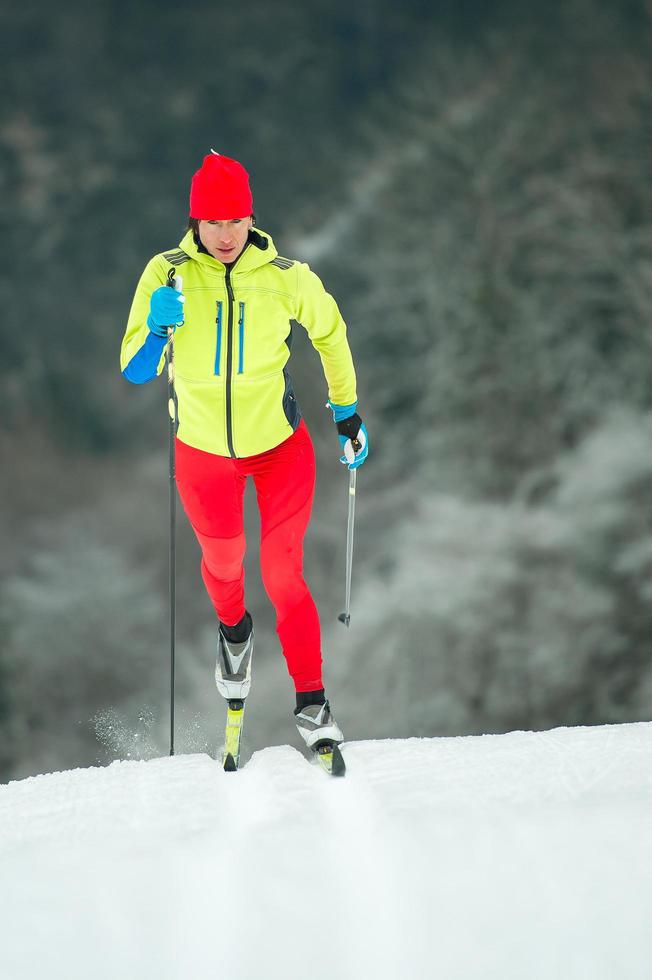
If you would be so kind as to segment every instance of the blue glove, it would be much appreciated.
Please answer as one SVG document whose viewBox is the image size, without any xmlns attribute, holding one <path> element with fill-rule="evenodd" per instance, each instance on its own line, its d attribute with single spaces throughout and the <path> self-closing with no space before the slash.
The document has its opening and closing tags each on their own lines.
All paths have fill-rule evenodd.
<svg viewBox="0 0 652 980">
<path fill-rule="evenodd" d="M 150 302 L 150 310 L 147 320 L 147 325 L 150 331 L 160 337 L 167 337 L 169 326 L 177 327 L 183 323 L 184 319 L 183 305 L 185 298 L 182 293 L 169 286 L 161 286 L 153 292 Z"/>
<path fill-rule="evenodd" d="M 347 406 L 340 406 L 329 402 L 326 406 L 331 408 L 338 432 L 339 438 L 344 454 L 340 459 L 343 464 L 347 465 L 350 470 L 359 467 L 366 460 L 368 453 L 368 436 L 366 428 L 360 417 L 356 412 L 357 402 Z"/>
</svg>

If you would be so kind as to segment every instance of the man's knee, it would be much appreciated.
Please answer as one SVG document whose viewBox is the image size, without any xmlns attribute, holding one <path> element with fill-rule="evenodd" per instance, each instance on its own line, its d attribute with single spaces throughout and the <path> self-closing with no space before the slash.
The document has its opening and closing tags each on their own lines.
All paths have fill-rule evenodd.
<svg viewBox="0 0 652 980">
<path fill-rule="evenodd" d="M 214 538 L 202 537 L 201 542 L 202 553 L 205 566 L 213 577 L 222 581 L 234 581 L 240 577 L 246 546 L 245 537 L 243 533 L 233 538 Z"/>
</svg>

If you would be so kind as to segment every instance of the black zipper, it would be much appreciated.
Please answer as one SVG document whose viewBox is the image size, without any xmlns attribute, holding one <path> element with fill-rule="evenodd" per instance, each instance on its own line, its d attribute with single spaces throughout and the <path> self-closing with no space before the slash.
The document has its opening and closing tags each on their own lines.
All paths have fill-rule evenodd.
<svg viewBox="0 0 652 980">
<path fill-rule="evenodd" d="M 226 391 L 226 412 L 227 444 L 231 458 L 236 458 L 233 440 L 233 416 L 232 401 L 233 321 L 234 294 L 231 282 L 231 272 L 250 244 L 248 239 L 242 251 L 231 267 L 225 268 L 225 282 L 228 300 L 227 337 Z"/>
<path fill-rule="evenodd" d="M 233 342 L 233 312 L 234 296 L 230 278 L 231 269 L 227 267 L 225 281 L 228 300 L 227 343 L 226 384 L 226 415 L 227 441 L 230 457 L 236 458 L 233 442 L 232 396 L 232 364 Z"/>
</svg>

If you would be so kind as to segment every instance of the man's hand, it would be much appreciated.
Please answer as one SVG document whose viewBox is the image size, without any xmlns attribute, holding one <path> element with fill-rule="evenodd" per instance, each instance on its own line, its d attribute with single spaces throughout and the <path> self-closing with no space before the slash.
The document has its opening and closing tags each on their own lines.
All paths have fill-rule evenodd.
<svg viewBox="0 0 652 980">
<path fill-rule="evenodd" d="M 347 406 L 340 406 L 329 402 L 326 406 L 331 408 L 338 432 L 339 439 L 344 455 L 340 457 L 340 461 L 351 469 L 357 468 L 366 460 L 368 453 L 368 436 L 366 428 L 360 417 L 356 412 L 357 402 Z"/>
<path fill-rule="evenodd" d="M 147 320 L 148 329 L 157 336 L 166 337 L 170 326 L 174 328 L 183 324 L 184 318 L 183 304 L 185 300 L 183 294 L 168 286 L 161 286 L 153 292 L 150 302 L 150 310 Z"/>
</svg>

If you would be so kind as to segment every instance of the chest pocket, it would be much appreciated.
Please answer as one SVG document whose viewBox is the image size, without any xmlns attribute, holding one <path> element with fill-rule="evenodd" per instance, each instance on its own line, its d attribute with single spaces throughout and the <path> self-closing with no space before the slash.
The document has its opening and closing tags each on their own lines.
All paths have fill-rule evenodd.
<svg viewBox="0 0 652 980">
<path fill-rule="evenodd" d="M 214 374 L 218 377 L 220 374 L 220 369 L 222 342 L 222 324 L 223 304 L 221 300 L 216 302 L 216 344 L 214 368 Z"/>
<path fill-rule="evenodd" d="M 244 356 L 245 334 L 245 303 L 240 301 L 239 306 L 238 333 L 239 341 L 238 353 L 238 374 L 244 374 Z"/>
</svg>

